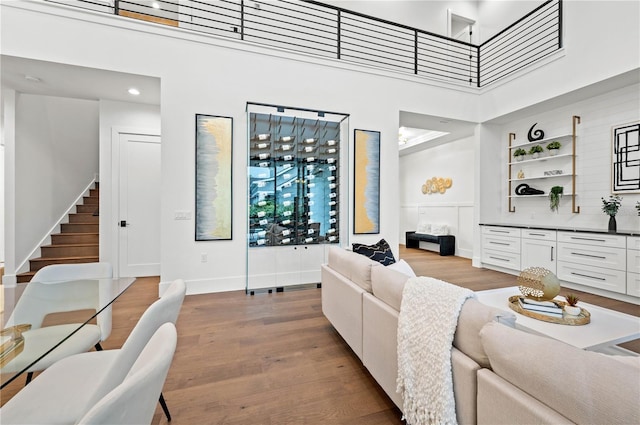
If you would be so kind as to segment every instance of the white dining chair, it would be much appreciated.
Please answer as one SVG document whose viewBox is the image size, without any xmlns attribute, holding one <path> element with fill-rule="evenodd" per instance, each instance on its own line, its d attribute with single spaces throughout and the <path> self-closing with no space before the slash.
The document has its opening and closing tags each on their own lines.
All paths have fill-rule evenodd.
<svg viewBox="0 0 640 425">
<path fill-rule="evenodd" d="M 118 386 L 99 400 L 76 424 L 99 425 L 147 425 L 151 423 L 158 398 L 166 378 L 177 345 L 177 335 L 175 326 L 171 323 L 165 323 L 155 332 L 138 357 L 125 378 Z"/>
<path fill-rule="evenodd" d="M 2 373 L 15 373 L 23 371 L 28 365 L 26 383 L 30 382 L 34 372 L 43 370 L 62 358 L 87 351 L 94 347 L 98 350 L 102 349 L 100 343 L 110 335 L 112 326 L 112 311 L 109 305 L 96 318 L 96 324 L 68 323 L 41 327 L 46 316 L 53 313 L 87 310 L 99 311 L 105 301 L 104 291 L 109 292 L 112 275 L 112 265 L 104 263 L 64 264 L 49 265 L 38 270 L 21 295 L 4 328 L 22 324 L 30 324 L 30 329 L 21 333 L 24 340 L 22 352 L 2 367 Z M 68 336 L 70 336 L 51 352 L 39 359 L 43 354 Z M 86 280 L 106 279 L 99 285 Z"/>
<path fill-rule="evenodd" d="M 43 372 L 30 384 L 22 389 L 0 409 L 0 416 L 3 425 L 16 424 L 74 424 L 94 405 L 109 392 L 122 382 L 147 343 L 158 328 L 165 323 L 176 323 L 186 291 L 186 286 L 183 280 L 179 279 L 173 282 L 161 297 L 147 308 L 120 349 L 86 352 L 62 359 Z M 170 421 L 170 414 L 161 392 L 159 398 L 165 414 Z"/>
</svg>

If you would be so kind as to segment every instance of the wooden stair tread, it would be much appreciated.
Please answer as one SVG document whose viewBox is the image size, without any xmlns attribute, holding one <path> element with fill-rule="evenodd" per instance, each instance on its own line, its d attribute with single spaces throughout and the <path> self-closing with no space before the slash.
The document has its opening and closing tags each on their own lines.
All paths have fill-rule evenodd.
<svg viewBox="0 0 640 425">
<path fill-rule="evenodd" d="M 66 260 L 77 260 L 92 259 L 96 259 L 97 261 L 98 257 L 96 256 L 71 256 L 67 257 L 39 257 L 29 260 L 32 261 L 44 261 L 59 260 L 57 261 Z"/>
<path fill-rule="evenodd" d="M 40 246 L 42 257 L 30 259 L 30 270 L 16 275 L 18 283 L 24 283 L 29 282 L 37 270 L 50 264 L 62 264 L 69 263 L 73 264 L 95 262 L 99 261 L 98 251 L 99 247 L 99 200 L 100 194 L 98 181 L 95 187 L 89 190 L 89 196 L 83 196 L 82 200 L 76 206 L 76 212 L 70 213 L 67 222 L 60 225 L 60 232 L 50 234 L 52 244 Z"/>
<path fill-rule="evenodd" d="M 68 232 L 64 233 L 59 233 L 51 234 L 57 236 L 63 235 L 65 236 L 74 235 L 97 235 L 100 233 L 96 232 L 76 232 L 70 233 L 72 232 Z"/>
<path fill-rule="evenodd" d="M 54 244 L 44 245 L 41 247 L 46 248 L 60 248 L 79 247 L 93 247 L 99 244 L 97 243 L 69 243 L 67 244 Z"/>
</svg>

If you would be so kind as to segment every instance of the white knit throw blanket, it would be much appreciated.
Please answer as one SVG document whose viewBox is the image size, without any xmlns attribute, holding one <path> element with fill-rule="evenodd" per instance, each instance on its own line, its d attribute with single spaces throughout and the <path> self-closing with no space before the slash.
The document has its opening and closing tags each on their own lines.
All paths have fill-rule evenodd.
<svg viewBox="0 0 640 425">
<path fill-rule="evenodd" d="M 451 364 L 451 349 L 460 310 L 466 299 L 475 295 L 472 291 L 437 279 L 426 277 L 409 278 L 405 284 L 398 322 L 397 348 L 398 354 L 398 367 L 397 390 L 403 397 L 403 411 L 408 425 L 457 424 Z"/>
</svg>

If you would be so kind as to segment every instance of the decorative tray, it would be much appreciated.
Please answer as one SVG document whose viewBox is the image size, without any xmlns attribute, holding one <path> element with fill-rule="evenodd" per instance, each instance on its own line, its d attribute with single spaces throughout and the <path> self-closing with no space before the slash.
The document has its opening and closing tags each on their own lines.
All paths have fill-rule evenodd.
<svg viewBox="0 0 640 425">
<path fill-rule="evenodd" d="M 516 295 L 509 297 L 509 307 L 514 311 L 525 316 L 539 320 L 552 323 L 577 326 L 578 325 L 584 325 L 590 323 L 590 314 L 586 309 L 582 308 L 580 314 L 576 316 L 570 315 L 563 311 L 563 318 L 555 317 L 527 310 L 522 308 L 518 300 L 522 295 Z M 555 303 L 563 307 L 566 303 L 566 302 L 554 300 Z"/>
</svg>

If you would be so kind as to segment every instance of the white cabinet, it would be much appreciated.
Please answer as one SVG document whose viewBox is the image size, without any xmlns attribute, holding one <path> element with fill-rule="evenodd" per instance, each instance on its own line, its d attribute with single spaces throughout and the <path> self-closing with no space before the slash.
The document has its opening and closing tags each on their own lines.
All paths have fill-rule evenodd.
<svg viewBox="0 0 640 425">
<path fill-rule="evenodd" d="M 549 270 L 555 274 L 557 270 L 556 265 L 556 231 L 548 230 L 522 229 L 521 238 L 521 268 L 524 269 L 530 267 L 542 267 Z"/>
<path fill-rule="evenodd" d="M 627 294 L 633 296 L 640 297 L 640 237 L 627 236 L 627 241 Z"/>
<path fill-rule="evenodd" d="M 563 283 L 581 285 L 577 288 L 588 292 L 593 287 L 593 293 L 629 301 L 631 297 L 640 298 L 640 236 L 629 236 L 600 232 L 578 232 L 558 229 L 558 230 L 526 228 L 492 225 L 481 225 L 481 260 L 484 265 L 515 274 L 528 267 L 543 267 L 553 272 Z"/>
<path fill-rule="evenodd" d="M 326 261 L 325 244 L 311 244 L 309 245 L 302 245 L 275 247 L 254 248 L 251 253 L 252 257 L 248 265 L 248 275 L 247 289 L 275 288 L 301 284 L 320 283 L 320 265 Z"/>
<path fill-rule="evenodd" d="M 626 294 L 626 264 L 627 260 L 626 245 L 626 237 L 617 235 L 568 232 L 558 232 L 557 238 L 558 242 L 558 252 L 557 275 L 559 279 L 604 290 Z"/>
<path fill-rule="evenodd" d="M 521 230 L 517 228 L 486 226 L 482 226 L 482 262 L 487 264 L 520 271 L 521 256 L 520 258 L 520 238 Z"/>
</svg>

